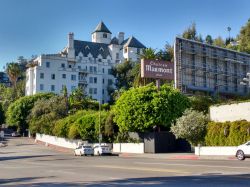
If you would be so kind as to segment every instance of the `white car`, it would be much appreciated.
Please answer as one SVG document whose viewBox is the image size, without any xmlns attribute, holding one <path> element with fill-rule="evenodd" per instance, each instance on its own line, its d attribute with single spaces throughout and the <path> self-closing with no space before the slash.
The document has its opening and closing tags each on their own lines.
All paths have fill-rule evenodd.
<svg viewBox="0 0 250 187">
<path fill-rule="evenodd" d="M 238 160 L 244 160 L 246 158 L 250 158 L 250 141 L 248 141 L 248 142 L 239 146 L 238 147 L 236 152 L 236 156 Z"/>
<path fill-rule="evenodd" d="M 96 155 L 100 155 L 98 156 L 103 155 L 111 155 L 112 153 L 110 148 L 108 147 L 110 146 L 104 145 L 100 145 L 98 144 L 94 146 L 94 154 Z"/>
<path fill-rule="evenodd" d="M 78 147 L 74 150 L 74 155 L 77 156 L 77 155 L 81 156 L 85 155 L 85 156 L 89 155 L 93 156 L 94 155 L 94 151 L 92 147 L 90 146 L 82 145 Z"/>
</svg>

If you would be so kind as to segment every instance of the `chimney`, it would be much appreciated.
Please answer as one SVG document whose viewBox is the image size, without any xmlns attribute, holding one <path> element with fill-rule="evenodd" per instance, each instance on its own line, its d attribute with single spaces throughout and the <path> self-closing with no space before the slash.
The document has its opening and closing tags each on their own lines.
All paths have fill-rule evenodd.
<svg viewBox="0 0 250 187">
<path fill-rule="evenodd" d="M 124 32 L 118 32 L 118 39 L 120 45 L 124 40 Z"/>
<path fill-rule="evenodd" d="M 74 33 L 72 32 L 71 31 L 68 35 L 68 48 L 72 48 L 70 49 L 74 48 Z"/>
<path fill-rule="evenodd" d="M 68 61 L 73 61 L 75 60 L 75 56 L 74 41 L 74 33 L 72 32 L 71 31 L 68 35 L 68 50 L 67 48 L 68 54 Z"/>
</svg>

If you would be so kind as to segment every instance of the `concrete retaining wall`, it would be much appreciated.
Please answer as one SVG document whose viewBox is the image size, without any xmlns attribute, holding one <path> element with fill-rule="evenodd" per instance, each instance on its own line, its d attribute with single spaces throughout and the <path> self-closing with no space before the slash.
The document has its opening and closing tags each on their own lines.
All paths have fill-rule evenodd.
<svg viewBox="0 0 250 187">
<path fill-rule="evenodd" d="M 204 147 L 195 147 L 195 155 L 202 156 L 211 156 L 209 155 L 214 156 L 235 156 L 237 148 L 237 146 L 208 146 Z"/>
<path fill-rule="evenodd" d="M 113 152 L 122 153 L 144 153 L 144 143 L 114 143 L 113 146 Z"/>
<path fill-rule="evenodd" d="M 232 121 L 241 120 L 245 120 L 250 121 L 250 102 L 246 102 L 244 103 L 232 104 L 228 105 L 212 106 L 210 108 L 210 118 L 212 121 L 221 122 Z"/>
</svg>

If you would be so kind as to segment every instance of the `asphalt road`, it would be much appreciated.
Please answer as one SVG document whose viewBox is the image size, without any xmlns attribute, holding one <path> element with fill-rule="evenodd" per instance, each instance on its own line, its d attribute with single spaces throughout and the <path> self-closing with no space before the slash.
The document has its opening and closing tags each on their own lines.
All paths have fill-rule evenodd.
<svg viewBox="0 0 250 187">
<path fill-rule="evenodd" d="M 159 159 L 141 158 L 121 157 L 115 156 L 75 157 L 71 154 L 57 151 L 42 145 L 35 144 L 30 140 L 22 138 L 10 138 L 8 141 L 8 146 L 0 148 L 0 186 L 193 186 L 241 186 L 250 187 L 250 161 L 224 160 L 175 160 Z"/>
</svg>

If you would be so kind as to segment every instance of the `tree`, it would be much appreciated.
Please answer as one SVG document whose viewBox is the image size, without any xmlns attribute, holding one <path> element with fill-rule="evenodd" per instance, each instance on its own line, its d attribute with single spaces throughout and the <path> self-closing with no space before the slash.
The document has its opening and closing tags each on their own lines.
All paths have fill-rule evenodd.
<svg viewBox="0 0 250 187">
<path fill-rule="evenodd" d="M 1 126 L 5 121 L 5 116 L 2 104 L 0 101 L 0 128 Z"/>
<path fill-rule="evenodd" d="M 190 106 L 188 98 L 180 93 L 180 92 L 166 85 L 162 86 L 158 92 L 157 88 L 152 84 L 137 88 L 132 88 L 127 91 L 125 91 L 117 101 L 113 109 L 115 115 L 114 120 L 119 127 L 119 131 L 123 132 L 134 131 L 138 132 L 151 131 L 155 125 L 161 127 L 169 128 L 171 123 L 177 118 L 181 116 L 185 109 Z"/>
<path fill-rule="evenodd" d="M 58 95 L 48 98 L 42 98 L 36 101 L 28 117 L 29 129 L 30 129 L 32 134 L 36 133 L 37 132 L 39 133 L 52 134 L 55 124 L 56 121 L 66 116 L 67 115 L 66 108 L 66 104 L 64 99 L 63 96 L 56 96 Z"/>
<path fill-rule="evenodd" d="M 116 79 L 117 80 L 115 85 L 117 89 L 121 89 L 122 88 L 126 90 L 130 88 L 134 78 L 131 74 L 131 70 L 133 69 L 133 63 L 129 61 L 126 61 L 113 67 L 111 72 L 112 74 Z"/>
<path fill-rule="evenodd" d="M 207 125 L 208 121 L 208 117 L 201 112 L 195 111 L 191 109 L 187 109 L 180 118 L 177 119 L 175 125 L 172 125 L 171 128 L 171 132 L 178 138 L 182 138 L 187 140 L 190 144 L 194 146 L 200 143 L 204 142 L 204 137 L 205 139 Z"/>
<path fill-rule="evenodd" d="M 185 30 L 184 31 L 182 35 L 183 38 L 193 40 L 197 40 L 197 36 L 196 25 L 195 23 L 192 23 L 191 26 L 190 26 Z"/>
<path fill-rule="evenodd" d="M 213 40 L 211 35 L 207 35 L 205 39 L 206 43 L 212 45 L 213 44 Z"/>
<path fill-rule="evenodd" d="M 240 33 L 238 37 L 239 43 L 239 49 L 240 51 L 250 53 L 250 19 L 249 19 L 245 26 L 242 27 L 240 31 Z"/>
<path fill-rule="evenodd" d="M 213 45 L 220 47 L 225 47 L 225 41 L 221 38 L 223 37 L 218 36 L 220 37 L 217 37 L 215 40 L 214 38 Z"/>
<path fill-rule="evenodd" d="M 49 93 L 40 93 L 30 96 L 25 96 L 20 98 L 14 102 L 9 105 L 6 116 L 6 121 L 8 125 L 8 126 L 12 126 L 17 127 L 20 132 L 23 133 L 28 127 L 27 118 L 36 101 L 42 98 L 49 98 L 53 96 L 55 94 Z"/>
<path fill-rule="evenodd" d="M 21 74 L 20 66 L 16 63 L 12 62 L 13 63 L 9 63 L 7 66 L 7 67 L 6 71 L 12 84 L 15 89 L 16 87 L 16 85 L 18 78 Z"/>
<path fill-rule="evenodd" d="M 143 59 L 147 59 L 152 60 L 156 59 L 156 50 L 151 48 L 148 48 L 144 49 L 142 54 L 141 57 Z"/>
<path fill-rule="evenodd" d="M 69 99 L 69 103 L 71 111 L 75 111 L 84 109 L 88 109 L 90 106 L 92 102 L 92 100 L 88 97 L 87 96 L 83 87 L 79 87 L 77 88 L 70 94 Z"/>
</svg>

